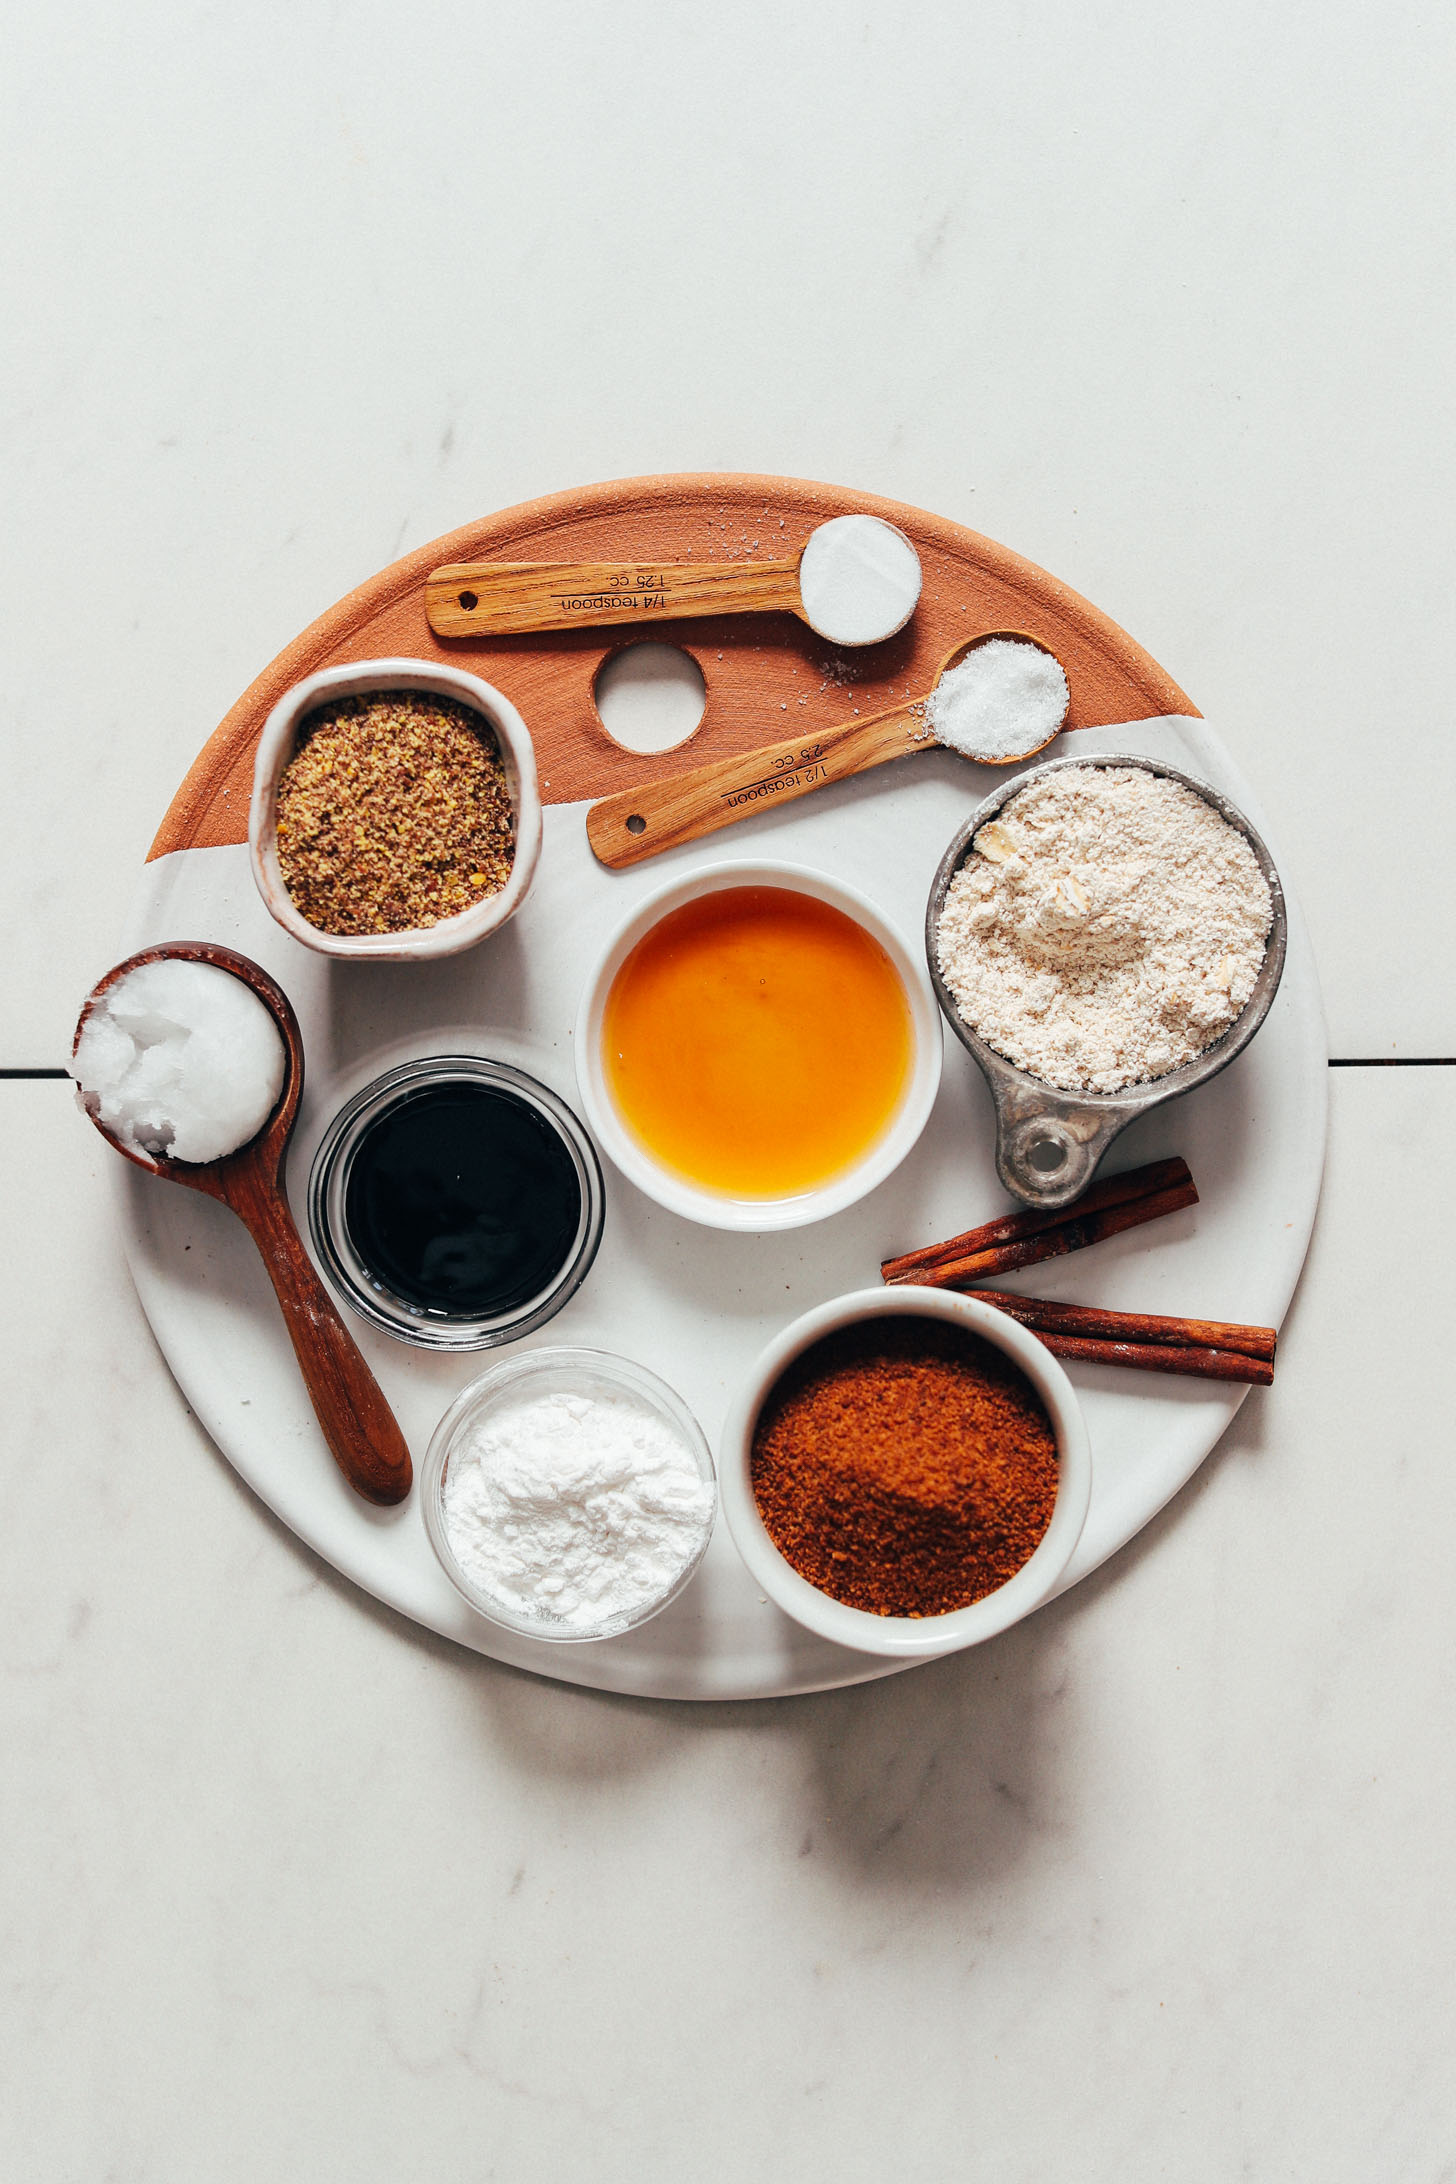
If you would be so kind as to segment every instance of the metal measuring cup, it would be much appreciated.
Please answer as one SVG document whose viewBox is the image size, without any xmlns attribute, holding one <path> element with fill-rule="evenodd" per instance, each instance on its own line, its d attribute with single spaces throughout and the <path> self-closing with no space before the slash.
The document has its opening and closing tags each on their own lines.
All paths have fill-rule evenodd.
<svg viewBox="0 0 1456 2184">
<path fill-rule="evenodd" d="M 996 1170 L 1007 1192 L 1028 1206 L 1055 1210 L 1086 1190 L 1103 1155 L 1122 1130 L 1150 1110 L 1211 1080 L 1244 1050 L 1267 1017 L 1283 972 L 1287 942 L 1286 906 L 1280 879 L 1262 839 L 1234 804 L 1210 785 L 1172 766 L 1134 754 L 1093 754 L 1055 760 L 1016 775 L 984 800 L 954 836 L 941 861 L 930 890 L 925 928 L 928 969 L 943 1014 L 982 1072 L 996 1108 Z M 1023 1071 L 991 1047 L 964 1021 L 938 967 L 937 932 L 949 882 L 968 858 L 975 834 L 1021 791 L 1052 772 L 1086 766 L 1137 767 L 1183 784 L 1203 799 L 1249 842 L 1270 890 L 1272 921 L 1262 964 L 1249 999 L 1238 1018 L 1202 1054 L 1159 1077 L 1110 1093 L 1063 1091 Z"/>
</svg>

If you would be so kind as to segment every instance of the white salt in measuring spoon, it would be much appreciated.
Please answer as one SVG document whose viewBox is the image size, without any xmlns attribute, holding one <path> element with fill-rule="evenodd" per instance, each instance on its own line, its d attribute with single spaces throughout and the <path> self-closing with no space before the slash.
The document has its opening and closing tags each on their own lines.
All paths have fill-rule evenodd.
<svg viewBox="0 0 1456 2184">
<path fill-rule="evenodd" d="M 623 868 L 890 760 L 952 746 L 939 740 L 926 715 L 930 699 L 945 677 L 976 649 L 998 639 L 1029 646 L 1051 657 L 1047 647 L 1024 631 L 987 631 L 952 648 L 940 666 L 931 692 L 864 720 L 855 720 L 816 737 L 787 739 L 601 800 L 587 812 L 587 836 L 597 859 L 611 868 Z M 976 754 L 976 764 L 1018 765 L 1045 748 L 1061 730 L 1068 709 L 1065 702 L 1044 736 L 1024 748 L 995 756 Z"/>
<path fill-rule="evenodd" d="M 441 636 L 464 637 L 623 623 L 647 626 L 664 618 L 777 610 L 793 612 L 820 636 L 838 645 L 857 646 L 881 642 L 905 627 L 918 603 L 922 580 L 918 553 L 903 531 L 877 517 L 852 513 L 817 526 L 800 552 L 788 559 L 713 563 L 480 562 L 444 565 L 431 573 L 425 585 L 426 614 L 432 629 Z"/>
</svg>

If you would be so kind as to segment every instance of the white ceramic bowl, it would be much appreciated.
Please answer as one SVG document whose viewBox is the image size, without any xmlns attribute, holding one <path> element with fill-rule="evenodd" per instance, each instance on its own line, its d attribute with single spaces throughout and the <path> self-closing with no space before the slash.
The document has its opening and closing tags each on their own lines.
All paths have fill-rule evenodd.
<svg viewBox="0 0 1456 2184">
<path fill-rule="evenodd" d="M 800 1624 L 829 1641 L 867 1653 L 913 1661 L 960 1650 L 1003 1632 L 1042 1604 L 1056 1587 L 1080 1538 L 1091 1494 L 1091 1446 L 1077 1396 L 1061 1365 L 1033 1334 L 993 1308 L 942 1290 L 889 1287 L 863 1290 L 832 1301 L 792 1322 L 764 1351 L 734 1400 L 721 1441 L 718 1470 L 722 1506 L 739 1554 L 764 1593 Z M 1028 1561 L 999 1590 L 961 1609 L 934 1618 L 878 1616 L 832 1599 L 800 1575 L 780 1553 L 763 1522 L 752 1489 L 750 1464 L 753 1435 L 762 1405 L 789 1364 L 819 1339 L 855 1322 L 910 1314 L 962 1326 L 997 1347 L 1025 1372 L 1045 1403 L 1058 1442 L 1059 1484 L 1050 1526 Z"/>
<path fill-rule="evenodd" d="M 542 823 L 534 749 L 522 716 L 504 695 L 479 677 L 448 665 L 401 657 L 347 664 L 322 670 L 293 686 L 275 706 L 264 727 L 256 757 L 249 826 L 250 861 L 262 900 L 276 921 L 298 941 L 320 953 L 337 958 L 390 961 L 439 959 L 469 948 L 505 924 L 525 900 L 540 854 Z M 355 936 L 326 933 L 300 915 L 281 876 L 276 849 L 277 787 L 295 749 L 300 722 L 313 709 L 342 697 L 389 691 L 421 691 L 452 699 L 480 714 L 498 738 L 515 815 L 515 852 L 510 879 L 499 893 L 435 925 L 389 933 Z"/>
<path fill-rule="evenodd" d="M 709 1227 L 765 1233 L 805 1225 L 852 1205 L 892 1173 L 913 1147 L 929 1118 L 939 1084 L 943 1050 L 941 1016 L 922 956 L 910 950 L 870 900 L 843 882 L 793 863 L 757 861 L 712 865 L 662 887 L 642 901 L 608 941 L 584 987 L 575 1033 L 575 1060 L 582 1105 L 600 1145 L 629 1179 L 666 1209 Z M 602 1056 L 602 1023 L 606 999 L 618 971 L 634 947 L 664 916 L 690 901 L 715 892 L 744 887 L 779 888 L 806 895 L 841 911 L 868 932 L 888 954 L 903 987 L 912 1022 L 913 1059 L 907 1086 L 888 1128 L 853 1165 L 814 1189 L 781 1197 L 739 1196 L 698 1185 L 659 1163 L 622 1122 L 611 1095 Z"/>
</svg>

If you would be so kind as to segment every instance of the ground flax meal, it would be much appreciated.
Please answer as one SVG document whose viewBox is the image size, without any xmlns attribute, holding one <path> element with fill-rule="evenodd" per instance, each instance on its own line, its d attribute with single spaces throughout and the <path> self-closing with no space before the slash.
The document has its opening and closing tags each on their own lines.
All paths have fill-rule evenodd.
<svg viewBox="0 0 1456 2184">
<path fill-rule="evenodd" d="M 998 1589 L 1029 1559 L 1051 1521 L 1058 1479 L 1055 1436 L 1045 1408 L 1027 1376 L 998 1349 L 970 1332 L 931 1320 L 887 1316 L 838 1331 L 812 1346 L 781 1376 L 760 1413 L 751 1456 L 752 1489 L 770 1536 L 794 1569 L 830 1597 L 872 1614 L 923 1617 L 962 1608 Z"/>
<path fill-rule="evenodd" d="M 322 931 L 346 936 L 428 928 L 499 892 L 509 879 L 514 855 L 513 807 L 501 754 L 489 726 L 466 706 L 429 692 L 371 692 L 331 702 L 305 716 L 298 748 L 280 778 L 277 802 L 277 849 L 282 876 L 299 913 Z"/>
</svg>

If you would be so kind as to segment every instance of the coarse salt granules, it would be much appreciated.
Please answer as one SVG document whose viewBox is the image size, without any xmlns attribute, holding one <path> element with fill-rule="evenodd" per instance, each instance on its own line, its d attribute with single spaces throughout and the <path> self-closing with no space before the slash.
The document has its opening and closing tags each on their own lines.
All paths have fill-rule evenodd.
<svg viewBox="0 0 1456 2184">
<path fill-rule="evenodd" d="M 1060 729 L 1070 706 L 1066 675 L 1057 659 L 1034 644 L 1013 638 L 993 638 L 973 647 L 962 660 L 941 677 L 926 704 L 926 720 L 936 740 L 966 758 L 995 762 L 1025 756 L 1043 747 Z"/>
<path fill-rule="evenodd" d="M 1200 1055 L 1236 1020 L 1249 999 L 1262 963 L 1273 914 L 1269 888 L 1248 840 L 1193 789 L 1140 767 L 1076 766 L 1050 771 L 1011 799 L 974 838 L 972 853 L 950 883 L 937 929 L 938 966 L 962 1017 L 992 1048 L 1042 1081 L 1065 1090 L 1109 1092 L 1163 1075 Z"/>
</svg>

